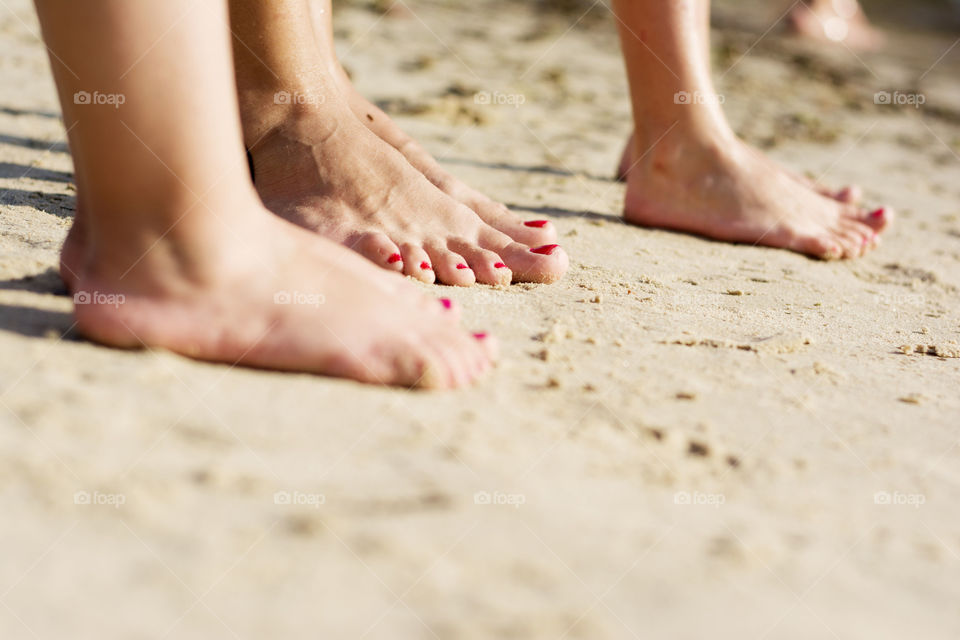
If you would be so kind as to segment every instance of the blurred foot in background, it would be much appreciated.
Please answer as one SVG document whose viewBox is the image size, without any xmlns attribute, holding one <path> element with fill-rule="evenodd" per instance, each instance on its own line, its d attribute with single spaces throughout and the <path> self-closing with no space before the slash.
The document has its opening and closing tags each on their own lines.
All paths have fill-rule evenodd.
<svg viewBox="0 0 960 640">
<path fill-rule="evenodd" d="M 877 50 L 883 46 L 884 38 L 882 33 L 871 26 L 857 0 L 805 0 L 796 5 L 789 14 L 789 28 L 798 35 L 818 40 L 844 44 L 852 49 L 867 51 Z"/>
</svg>

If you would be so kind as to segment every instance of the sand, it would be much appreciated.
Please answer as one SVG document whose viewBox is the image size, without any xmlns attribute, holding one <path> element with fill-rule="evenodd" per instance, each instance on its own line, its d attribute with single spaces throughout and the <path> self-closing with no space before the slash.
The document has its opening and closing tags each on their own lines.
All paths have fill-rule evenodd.
<svg viewBox="0 0 960 640">
<path fill-rule="evenodd" d="M 0 15 L 0 638 L 777 638 L 955 638 L 960 636 L 960 395 L 960 359 L 948 357 L 960 338 L 960 102 L 958 33 L 927 28 L 933 9 L 891 8 L 889 50 L 867 55 L 789 41 L 771 31 L 775 6 L 725 2 L 716 13 L 715 48 L 719 87 L 737 132 L 789 166 L 835 185 L 860 182 L 872 203 L 891 203 L 901 216 L 880 250 L 857 262 L 820 263 L 784 251 L 729 245 L 620 223 L 623 187 L 611 179 L 630 120 L 611 16 L 601 4 L 556 13 L 525 3 L 415 3 L 384 15 L 366 6 L 344 8 L 336 17 L 340 51 L 359 88 L 385 106 L 452 171 L 528 216 L 555 220 L 572 263 L 559 285 L 431 290 L 458 300 L 470 327 L 496 332 L 504 349 L 499 368 L 474 389 L 451 393 L 409 393 L 320 378 L 201 364 L 163 352 L 122 352 L 87 343 L 72 332 L 71 303 L 53 269 L 75 206 L 71 164 L 44 53 L 29 2 L 5 0 Z M 922 107 L 875 105 L 878 91 L 924 94 Z"/>
</svg>

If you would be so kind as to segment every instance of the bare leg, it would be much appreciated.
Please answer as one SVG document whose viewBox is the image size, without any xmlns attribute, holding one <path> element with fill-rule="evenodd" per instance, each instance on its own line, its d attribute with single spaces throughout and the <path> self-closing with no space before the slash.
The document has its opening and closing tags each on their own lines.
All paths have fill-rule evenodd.
<svg viewBox="0 0 960 640">
<path fill-rule="evenodd" d="M 613 5 L 621 21 L 621 37 L 631 89 L 635 125 L 634 163 L 629 173 L 624 217 L 638 224 L 686 231 L 721 240 L 785 248 L 823 258 L 856 257 L 877 244 L 878 235 L 892 221 L 893 211 L 884 208 L 871 213 L 815 193 L 787 172 L 736 138 L 726 121 L 712 85 L 702 33 L 702 16 L 707 0 L 666 3 L 650 0 L 616 0 Z"/>
<path fill-rule="evenodd" d="M 862 191 L 858 185 L 845 186 L 839 190 L 833 190 L 823 185 L 817 183 L 798 173 L 790 172 L 792 176 L 802 184 L 822 195 L 845 203 L 856 204 L 862 199 Z M 696 2 L 696 18 L 701 30 L 701 36 L 703 44 L 702 50 L 705 57 L 705 64 L 710 68 L 711 60 L 709 43 L 710 39 L 710 2 Z M 623 150 L 617 172 L 617 180 L 626 182 L 628 173 L 635 160 L 634 149 L 636 143 L 632 133 Z"/>
<path fill-rule="evenodd" d="M 556 241 L 557 235 L 554 225 L 546 220 L 524 221 L 502 204 L 494 201 L 464 183 L 442 168 L 438 162 L 418 143 L 408 135 L 380 109 L 357 92 L 335 55 L 330 0 L 311 0 L 318 41 L 326 61 L 351 109 L 357 118 L 379 137 L 402 153 L 409 163 L 423 173 L 430 182 L 459 202 L 472 209 L 483 221 L 519 242 L 532 246 L 545 245 Z"/>
<path fill-rule="evenodd" d="M 472 210 L 436 188 L 395 149 L 357 120 L 334 72 L 329 52 L 319 45 L 307 0 L 230 0 L 240 104 L 245 142 L 253 157 L 257 188 L 267 207 L 283 217 L 353 249 L 380 266 L 426 281 L 457 285 L 508 284 L 512 281 L 552 282 L 560 278 L 567 266 L 567 255 L 555 243 L 530 247 L 487 224 Z"/>
<path fill-rule="evenodd" d="M 172 0 L 161 2 L 37 0 L 36 4 L 49 50 L 77 171 L 79 207 L 86 230 L 82 238 L 74 234 L 64 252 L 65 273 L 73 284 L 77 329 L 92 340 L 119 347 L 160 347 L 203 360 L 342 376 L 375 383 L 445 387 L 464 385 L 490 366 L 489 342 L 466 335 L 437 301 L 421 298 L 401 279 L 379 271 L 355 255 L 271 215 L 256 196 L 246 170 L 233 80 L 225 3 Z"/>
<path fill-rule="evenodd" d="M 883 34 L 870 25 L 857 0 L 807 0 L 795 6 L 789 15 L 791 29 L 799 35 L 818 40 L 843 44 L 857 50 L 876 50 L 882 47 L 884 40 Z"/>
</svg>

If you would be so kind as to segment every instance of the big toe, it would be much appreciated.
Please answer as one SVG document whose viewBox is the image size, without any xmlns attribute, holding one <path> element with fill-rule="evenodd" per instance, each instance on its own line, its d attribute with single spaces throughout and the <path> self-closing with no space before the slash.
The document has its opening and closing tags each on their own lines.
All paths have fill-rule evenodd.
<svg viewBox="0 0 960 640">
<path fill-rule="evenodd" d="M 498 250 L 499 255 L 513 272 L 513 282 L 553 283 L 560 279 L 566 271 L 569 265 L 569 258 L 560 245 L 553 243 L 534 247 L 514 242 Z"/>
</svg>

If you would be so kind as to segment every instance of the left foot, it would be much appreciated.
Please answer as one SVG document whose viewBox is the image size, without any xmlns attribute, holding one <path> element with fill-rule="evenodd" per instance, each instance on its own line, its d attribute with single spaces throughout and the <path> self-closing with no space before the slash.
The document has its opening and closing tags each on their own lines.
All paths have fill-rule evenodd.
<svg viewBox="0 0 960 640">
<path fill-rule="evenodd" d="M 385 142 L 400 152 L 412 166 L 422 173 L 430 182 L 453 199 L 473 210 L 483 222 L 521 243 L 533 246 L 549 245 L 557 241 L 556 227 L 548 220 L 525 221 L 502 204 L 493 200 L 462 182 L 444 169 L 423 147 L 407 134 L 378 107 L 359 94 L 340 64 L 334 58 L 330 70 L 334 75 L 341 93 L 348 103 L 352 112 L 364 125 Z"/>
</svg>

